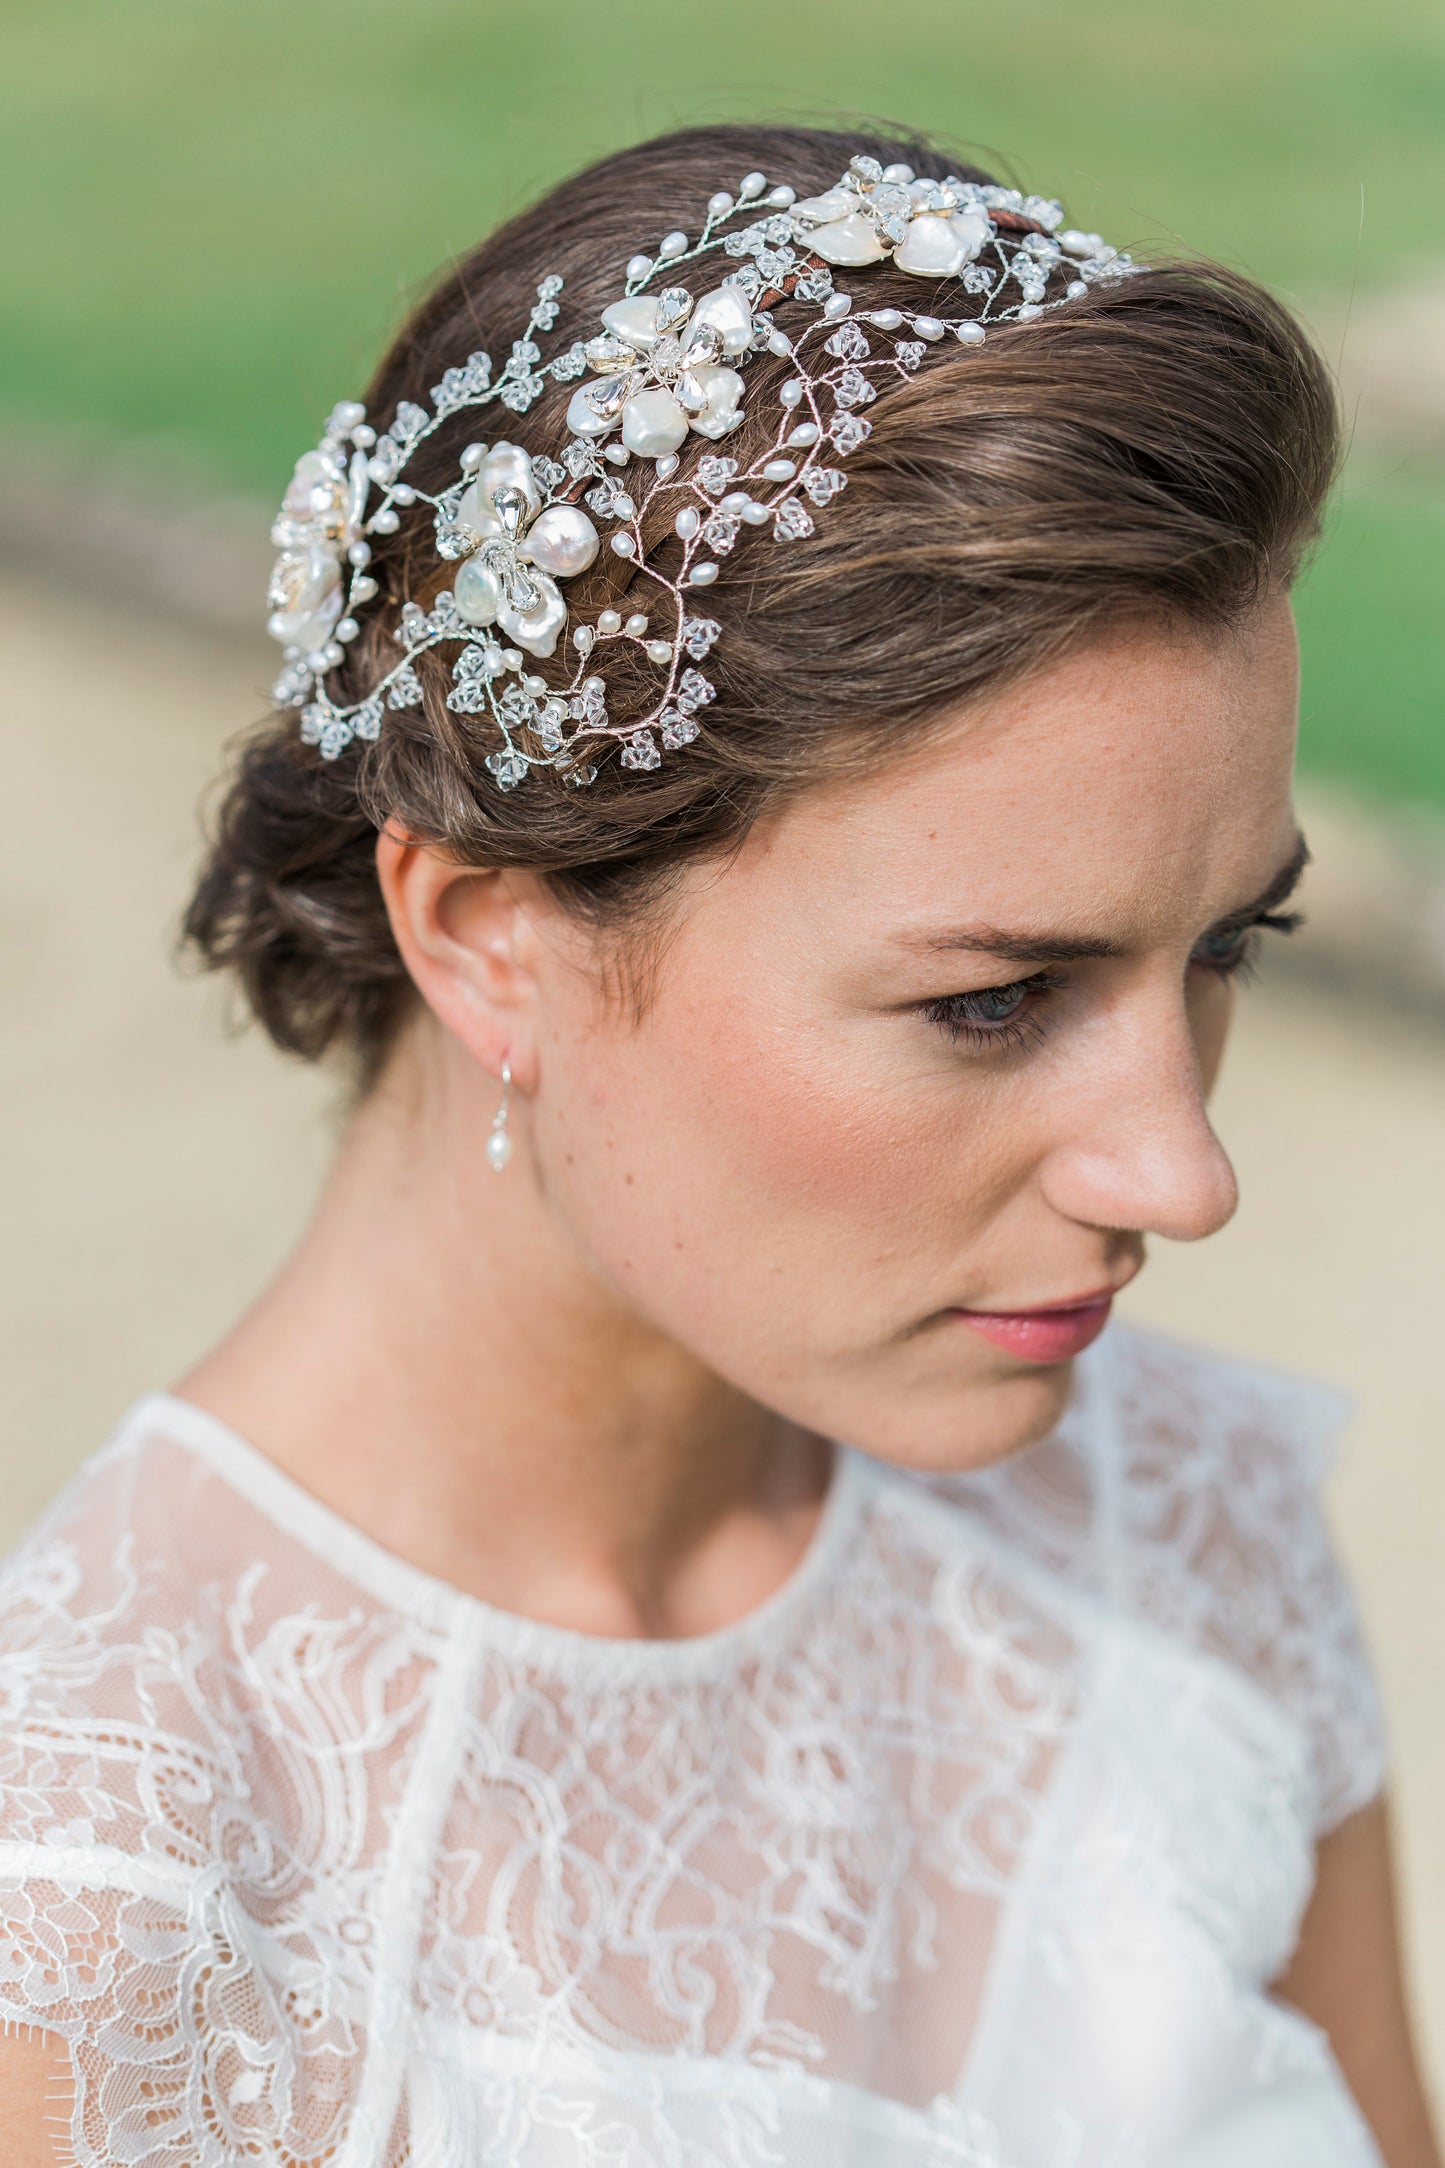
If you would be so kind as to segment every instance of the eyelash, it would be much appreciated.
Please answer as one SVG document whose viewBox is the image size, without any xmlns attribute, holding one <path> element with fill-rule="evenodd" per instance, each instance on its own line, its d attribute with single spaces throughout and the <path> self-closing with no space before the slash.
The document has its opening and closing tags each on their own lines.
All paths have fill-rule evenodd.
<svg viewBox="0 0 1445 2168">
<path fill-rule="evenodd" d="M 938 997 L 922 1005 L 921 1014 L 956 1046 L 964 1044 L 973 1049 L 1002 1050 L 1043 1043 L 1048 1026 L 1032 1004 L 1036 998 L 1059 988 L 1063 982 L 1045 970 L 1020 980 L 964 993 Z M 1195 952 L 1192 960 L 1226 978 L 1248 981 L 1255 973 L 1258 957 L 1258 934 L 1264 929 L 1290 934 L 1303 922 L 1301 912 L 1269 912 L 1240 928 L 1226 929 L 1211 938 L 1233 940 L 1234 950 L 1225 956 L 1212 957 Z M 1005 1002 L 1015 996 L 1021 1005 L 1014 1013 L 991 1020 L 979 1013 L 981 1004 Z"/>
</svg>

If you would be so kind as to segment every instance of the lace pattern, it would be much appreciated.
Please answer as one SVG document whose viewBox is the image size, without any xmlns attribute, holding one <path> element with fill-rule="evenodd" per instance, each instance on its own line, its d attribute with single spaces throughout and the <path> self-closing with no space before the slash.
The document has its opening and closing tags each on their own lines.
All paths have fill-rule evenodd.
<svg viewBox="0 0 1445 2168">
<path fill-rule="evenodd" d="M 237 2160 L 325 2168 L 827 2168 L 854 2156 L 929 2168 L 1146 2168 L 1203 2121 L 1303 2087 L 1327 2134 L 1319 2168 L 1361 2168 L 1374 2157 L 1318 2035 L 1267 1999 L 1308 1897 L 1313 1832 L 1368 1798 L 1382 1767 L 1373 1687 L 1318 1509 L 1323 1403 L 1311 1392 L 1140 1336 L 1113 1334 L 1086 1368 L 1077 1404 L 1053 1440 L 983 1474 L 924 1483 L 848 1456 L 820 1543 L 789 1590 L 741 1627 L 697 1644 L 610 1644 L 501 1618 L 378 1552 L 209 1420 L 166 1401 L 148 1404 L 62 1499 L 0 1578 L 0 2013 L 69 2041 L 76 2089 L 69 2144 L 76 2168 L 227 2168 Z"/>
</svg>

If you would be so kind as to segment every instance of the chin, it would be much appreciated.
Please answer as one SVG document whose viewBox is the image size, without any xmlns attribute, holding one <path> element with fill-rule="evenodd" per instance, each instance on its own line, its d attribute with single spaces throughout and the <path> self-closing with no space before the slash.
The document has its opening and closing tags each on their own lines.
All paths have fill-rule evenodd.
<svg viewBox="0 0 1445 2168">
<path fill-rule="evenodd" d="M 921 1402 L 919 1397 L 893 1396 L 875 1424 L 865 1419 L 870 1412 L 860 1399 L 846 1440 L 875 1458 L 923 1473 L 961 1473 L 985 1467 L 1024 1449 L 1048 1435 L 1059 1422 L 1073 1393 L 1075 1358 L 1053 1364 L 1023 1367 L 1013 1363 Z"/>
</svg>

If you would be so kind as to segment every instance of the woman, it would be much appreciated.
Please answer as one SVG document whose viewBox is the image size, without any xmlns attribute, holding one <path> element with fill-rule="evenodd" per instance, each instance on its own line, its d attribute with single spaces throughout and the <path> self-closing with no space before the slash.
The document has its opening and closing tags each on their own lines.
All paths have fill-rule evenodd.
<svg viewBox="0 0 1445 2168">
<path fill-rule="evenodd" d="M 1234 1178 L 1205 1113 L 1238 975 L 1286 905 L 1306 857 L 1288 803 L 1297 678 L 1288 593 L 1336 457 L 1328 381 L 1294 322 L 1249 281 L 1205 265 L 1143 270 L 922 144 L 791 129 L 714 128 L 640 146 L 572 180 L 481 248 L 416 312 L 363 406 L 338 407 L 282 507 L 271 628 L 287 651 L 279 717 L 243 751 L 188 926 L 283 1047 L 350 1061 L 358 1086 L 329 1187 L 297 1256 L 217 1349 L 131 1416 L 7 1567 L 0 1837 L 8 2161 L 564 2167 L 870 2162 L 986 2168 L 1436 2168 L 1398 1982 L 1375 1696 L 1316 1498 L 1337 1413 L 1320 1391 L 1104 1324 L 1155 1236 L 1199 1240 L 1229 1219 Z"/>
</svg>

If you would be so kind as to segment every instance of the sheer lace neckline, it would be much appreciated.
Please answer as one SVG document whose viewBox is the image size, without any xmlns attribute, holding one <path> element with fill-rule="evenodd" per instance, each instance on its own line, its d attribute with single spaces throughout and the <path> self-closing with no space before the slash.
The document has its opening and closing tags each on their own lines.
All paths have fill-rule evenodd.
<svg viewBox="0 0 1445 2168">
<path fill-rule="evenodd" d="M 176 1394 L 160 1392 L 145 1396 L 128 1411 L 112 1443 L 120 1451 L 141 1435 L 159 1433 L 192 1452 L 285 1533 L 400 1613 L 447 1633 L 468 1624 L 485 1644 L 522 1660 L 542 1661 L 572 1671 L 598 1663 L 615 1676 L 620 1668 L 677 1674 L 745 1658 L 777 1640 L 791 1620 L 829 1583 L 857 1528 L 864 1501 L 883 1473 L 879 1465 L 852 1447 L 833 1441 L 833 1470 L 812 1536 L 798 1563 L 773 1593 L 734 1621 L 704 1634 L 664 1639 L 595 1635 L 510 1611 L 469 1593 L 385 1547 L 291 1476 L 254 1444 L 213 1414 Z"/>
</svg>

